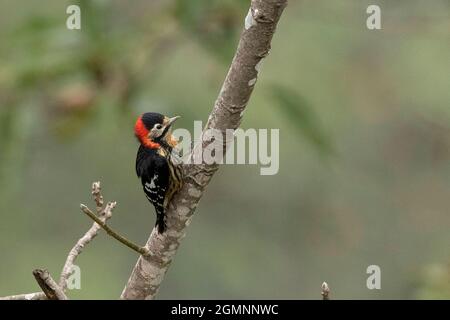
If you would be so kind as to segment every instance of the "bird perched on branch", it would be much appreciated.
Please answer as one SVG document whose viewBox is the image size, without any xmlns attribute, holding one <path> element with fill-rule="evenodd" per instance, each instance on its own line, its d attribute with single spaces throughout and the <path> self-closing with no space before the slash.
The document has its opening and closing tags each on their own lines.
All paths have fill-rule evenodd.
<svg viewBox="0 0 450 320">
<path fill-rule="evenodd" d="M 171 126 L 179 117 L 174 117 L 170 118 L 158 113 L 148 112 L 138 117 L 134 128 L 135 134 L 140 143 L 136 160 L 136 171 L 137 175 L 141 180 L 142 186 L 148 200 L 154 205 L 156 212 L 156 226 L 159 233 L 163 233 L 166 229 L 165 216 L 168 204 L 175 193 L 182 185 L 182 176 L 180 167 L 176 162 L 172 154 L 172 150 L 176 146 L 178 142 L 171 132 Z"/>
</svg>

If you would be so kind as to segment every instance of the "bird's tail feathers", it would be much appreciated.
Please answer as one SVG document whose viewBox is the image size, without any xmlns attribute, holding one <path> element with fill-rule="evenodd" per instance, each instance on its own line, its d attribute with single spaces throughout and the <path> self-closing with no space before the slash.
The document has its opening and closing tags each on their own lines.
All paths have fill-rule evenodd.
<svg viewBox="0 0 450 320">
<path fill-rule="evenodd" d="M 157 215 L 155 226 L 156 227 L 157 227 L 159 233 L 162 234 L 166 229 L 165 217 L 164 212 L 158 212 Z"/>
</svg>

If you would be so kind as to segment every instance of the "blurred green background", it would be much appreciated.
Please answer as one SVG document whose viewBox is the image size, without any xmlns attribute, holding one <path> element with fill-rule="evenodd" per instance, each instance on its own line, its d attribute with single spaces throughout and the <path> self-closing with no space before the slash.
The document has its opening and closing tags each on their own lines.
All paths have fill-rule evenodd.
<svg viewBox="0 0 450 320">
<path fill-rule="evenodd" d="M 280 172 L 273 176 L 259 176 L 259 166 L 222 166 L 207 189 L 175 260 L 161 288 L 159 298 L 251 298 L 320 299 L 320 283 L 328 281 L 334 299 L 411 299 L 450 298 L 450 2 L 446 0 L 361 1 L 293 0 L 286 9 L 242 123 L 243 128 L 280 128 Z M 55 0 L 33 1 L 0 0 L 0 296 L 39 290 L 30 272 L 37 267 L 46 267 L 57 278 L 70 248 L 92 223 L 79 209 L 80 201 L 91 206 L 90 183 L 101 179 L 106 199 L 119 201 L 110 225 L 138 243 L 144 243 L 154 223 L 154 210 L 146 200 L 133 168 L 138 144 L 133 135 L 133 123 L 139 112 L 152 111 L 183 116 L 177 126 L 193 130 L 193 120 L 206 120 L 230 64 L 249 4 L 242 0 L 65 1 Z M 81 268 L 81 289 L 68 292 L 71 298 L 114 299 L 119 296 L 137 259 L 136 254 L 102 233 L 76 261 Z M 382 30 L 370 31 L 366 28 L 367 5 L 378 4 L 382 10 Z M 81 5 L 82 30 L 66 29 L 66 9 L 69 4 Z M 381 290 L 366 289 L 366 268 L 374 263 L 382 268 Z"/>
</svg>

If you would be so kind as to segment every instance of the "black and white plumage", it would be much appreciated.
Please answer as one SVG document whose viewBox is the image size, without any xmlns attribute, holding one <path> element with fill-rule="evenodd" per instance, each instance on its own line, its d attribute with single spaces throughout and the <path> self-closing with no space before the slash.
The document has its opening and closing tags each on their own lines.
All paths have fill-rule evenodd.
<svg viewBox="0 0 450 320">
<path fill-rule="evenodd" d="M 176 145 L 177 141 L 173 137 L 170 132 L 170 127 L 177 118 L 168 118 L 156 113 L 147 113 L 138 118 L 135 127 L 135 132 L 136 136 L 141 143 L 137 153 L 136 162 L 136 172 L 141 181 L 145 195 L 155 208 L 156 212 L 156 225 L 159 233 L 163 233 L 166 227 L 165 218 L 165 214 L 169 203 L 175 193 L 181 186 L 182 182 L 181 171 L 178 165 L 172 159 L 172 150 Z"/>
</svg>

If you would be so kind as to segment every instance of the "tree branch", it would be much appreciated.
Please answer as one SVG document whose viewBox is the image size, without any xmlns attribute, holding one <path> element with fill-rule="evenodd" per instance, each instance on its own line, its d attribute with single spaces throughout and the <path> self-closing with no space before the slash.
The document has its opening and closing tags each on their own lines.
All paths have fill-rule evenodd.
<svg viewBox="0 0 450 320">
<path fill-rule="evenodd" d="M 0 300 L 47 300 L 47 299 L 46 295 L 42 292 L 33 292 L 35 293 L 21 294 L 3 297 L 0 297 Z"/>
<path fill-rule="evenodd" d="M 244 27 L 237 50 L 216 102 L 204 130 L 215 129 L 223 132 L 227 129 L 238 129 L 244 112 L 258 77 L 263 60 L 269 53 L 271 45 L 271 40 L 280 17 L 287 3 L 287 0 L 251 0 L 251 7 L 245 20 Z M 218 168 L 217 164 L 209 165 L 204 163 L 197 165 L 185 165 L 183 169 L 185 182 L 182 188 L 174 197 L 168 208 L 166 221 L 168 230 L 161 236 L 154 227 L 146 245 L 149 250 L 150 254 L 146 256 L 140 256 L 124 289 L 121 296 L 122 299 L 153 299 L 156 295 L 163 279 L 175 255 L 201 197 L 207 185 Z M 196 145 L 191 155 L 191 159 L 213 141 L 211 139 L 207 139 L 202 136 L 202 141 Z"/>
<path fill-rule="evenodd" d="M 110 228 L 107 224 L 98 217 L 86 206 L 82 204 L 81 205 L 80 207 L 83 212 L 93 220 L 111 236 L 126 246 L 139 253 L 143 255 L 147 255 L 149 254 L 149 250 L 147 248 L 138 246 L 126 238 L 122 236 Z M 111 203 L 110 206 L 115 206 L 115 203 Z"/>
<path fill-rule="evenodd" d="M 100 225 L 94 222 L 92 226 L 77 242 L 68 255 L 60 276 L 59 287 L 63 293 L 67 290 L 67 281 L 73 271 L 73 267 L 76 259 L 81 253 L 84 247 L 92 241 L 97 235 L 101 229 Z M 101 189 L 100 182 L 94 182 L 92 185 L 92 193 L 96 206 L 99 220 L 104 223 L 111 218 L 115 203 L 108 203 L 103 209 L 103 197 L 101 193 Z M 22 294 L 4 297 L 0 297 L 0 300 L 46 300 L 47 298 L 46 294 L 42 292 L 34 292 L 36 293 Z"/>
<path fill-rule="evenodd" d="M 65 263 L 63 267 L 59 282 L 59 286 L 65 291 L 67 288 L 67 281 L 73 271 L 73 267 L 76 259 L 81 253 L 85 246 L 91 242 L 97 235 L 101 229 L 100 225 L 94 222 L 90 229 L 80 238 L 72 249 L 69 253 Z M 92 193 L 96 207 L 97 213 L 99 216 L 99 220 L 104 223 L 112 217 L 112 212 L 115 206 L 115 203 L 108 203 L 103 210 L 103 197 L 101 193 L 101 186 L 100 182 L 94 182 L 92 185 Z"/>
<path fill-rule="evenodd" d="M 65 294 L 58 284 L 54 281 L 47 270 L 36 269 L 33 270 L 33 274 L 38 284 L 41 288 L 46 296 L 50 300 L 69 300 Z"/>
</svg>

